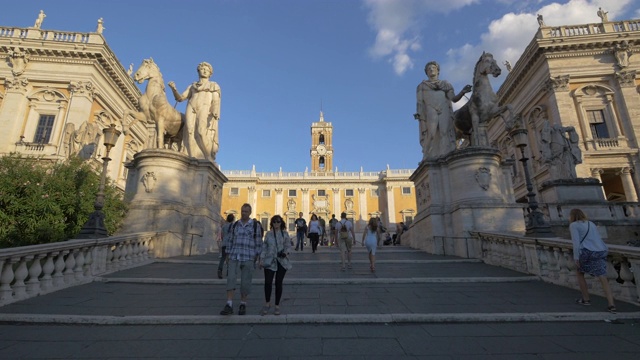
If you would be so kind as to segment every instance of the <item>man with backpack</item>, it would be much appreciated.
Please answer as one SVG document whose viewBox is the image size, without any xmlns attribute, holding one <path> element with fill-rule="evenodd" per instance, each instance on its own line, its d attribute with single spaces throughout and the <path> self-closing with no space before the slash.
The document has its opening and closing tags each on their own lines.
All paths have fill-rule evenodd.
<svg viewBox="0 0 640 360">
<path fill-rule="evenodd" d="M 342 212 L 340 221 L 336 223 L 336 230 L 337 234 L 342 266 L 340 271 L 345 271 L 345 254 L 348 262 L 347 265 L 350 270 L 352 268 L 351 261 L 351 250 L 353 246 L 353 242 L 355 238 L 355 234 L 354 230 L 353 225 L 347 218 L 347 214 L 344 212 Z"/>
<path fill-rule="evenodd" d="M 298 249 L 303 250 L 303 245 L 304 247 L 305 242 L 304 240 L 307 233 L 307 228 L 306 221 L 303 217 L 303 213 L 301 211 L 299 214 L 299 218 L 295 220 L 296 231 L 296 235 L 297 239 L 295 250 L 298 251 Z"/>
<path fill-rule="evenodd" d="M 233 299 L 237 281 L 236 276 L 240 271 L 241 281 L 241 302 L 238 311 L 239 315 L 246 315 L 246 302 L 251 289 L 253 272 L 262 248 L 262 228 L 260 223 L 250 218 L 252 210 L 251 205 L 245 203 L 241 208 L 241 218 L 232 225 L 230 233 L 231 237 L 227 246 L 228 262 L 227 293 L 227 302 L 224 308 L 220 313 L 222 315 L 229 315 L 233 314 Z"/>
</svg>

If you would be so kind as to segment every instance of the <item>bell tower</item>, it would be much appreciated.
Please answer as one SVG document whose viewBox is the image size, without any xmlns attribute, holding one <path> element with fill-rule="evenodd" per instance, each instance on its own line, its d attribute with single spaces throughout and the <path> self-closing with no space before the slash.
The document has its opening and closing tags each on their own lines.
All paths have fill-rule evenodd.
<svg viewBox="0 0 640 360">
<path fill-rule="evenodd" d="M 323 111 L 320 111 L 320 117 L 318 122 L 313 122 L 311 126 L 311 147 L 310 151 L 311 163 L 311 172 L 332 172 L 333 164 L 332 134 L 333 130 L 332 123 L 324 121 Z"/>
</svg>

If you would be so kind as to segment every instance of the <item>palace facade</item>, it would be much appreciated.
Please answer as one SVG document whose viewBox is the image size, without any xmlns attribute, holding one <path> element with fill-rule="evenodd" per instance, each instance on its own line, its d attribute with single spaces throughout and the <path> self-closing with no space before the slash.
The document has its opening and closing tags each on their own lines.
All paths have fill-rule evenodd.
<svg viewBox="0 0 640 360">
<path fill-rule="evenodd" d="M 637 202 L 640 183 L 639 157 L 640 117 L 640 82 L 637 77 L 640 66 L 640 20 L 629 20 L 566 26 L 541 26 L 521 57 L 514 65 L 497 93 L 501 104 L 512 104 L 514 114 L 520 114 L 523 124 L 528 132 L 528 145 L 525 149 L 525 155 L 530 159 L 534 188 L 539 190 L 547 180 L 554 180 L 549 164 L 544 162 L 542 154 L 546 147 L 543 131 L 547 125 L 556 125 L 574 128 L 579 137 L 578 145 L 582 153 L 582 163 L 576 166 L 577 178 L 596 178 L 602 182 L 605 199 L 610 201 Z M 506 132 L 504 121 L 496 119 L 489 126 L 489 138 L 493 145 L 502 151 L 504 157 L 519 160 L 521 156 Z M 514 182 L 516 198 L 525 201 L 527 191 L 521 165 L 514 165 Z"/>
<path fill-rule="evenodd" d="M 222 171 L 229 181 L 224 185 L 221 210 L 223 218 L 232 213 L 238 218 L 242 204 L 247 203 L 252 205 L 254 217 L 259 218 L 266 230 L 271 216 L 279 214 L 287 221 L 289 231 L 295 231 L 294 222 L 300 212 L 307 221 L 313 213 L 328 221 L 334 213 L 339 220 L 341 212 L 346 212 L 348 218 L 356 224 L 356 231 L 362 231 L 370 217 L 380 217 L 385 225 L 393 232 L 397 223 L 402 222 L 409 225 L 415 216 L 416 208 L 415 188 L 409 177 L 414 169 L 397 170 L 388 168 L 377 172 L 343 172 L 333 171 L 334 150 L 332 145 L 334 132 L 332 124 L 325 121 L 321 111 L 319 121 L 311 123 L 310 153 L 311 171 L 299 172 L 282 172 L 264 173 L 253 170 L 238 170 Z"/>
</svg>

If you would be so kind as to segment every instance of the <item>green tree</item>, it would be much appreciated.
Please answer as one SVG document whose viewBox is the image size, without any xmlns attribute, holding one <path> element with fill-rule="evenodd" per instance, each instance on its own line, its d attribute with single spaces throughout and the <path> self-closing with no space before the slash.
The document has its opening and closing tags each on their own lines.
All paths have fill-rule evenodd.
<svg viewBox="0 0 640 360">
<path fill-rule="evenodd" d="M 0 158 L 0 247 L 11 247 L 62 241 L 75 237 L 94 209 L 94 203 L 100 180 L 99 174 L 86 163 L 77 158 L 58 163 L 12 154 Z M 105 225 L 110 234 L 116 231 L 126 214 L 126 208 L 121 192 L 112 183 L 105 186 L 105 205 L 103 209 L 106 218 Z"/>
</svg>

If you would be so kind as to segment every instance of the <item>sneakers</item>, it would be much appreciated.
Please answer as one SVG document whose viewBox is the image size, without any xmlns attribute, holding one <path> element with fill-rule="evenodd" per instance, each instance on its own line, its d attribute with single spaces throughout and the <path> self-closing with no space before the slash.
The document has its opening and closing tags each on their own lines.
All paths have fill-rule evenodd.
<svg viewBox="0 0 640 360">
<path fill-rule="evenodd" d="M 617 313 L 617 310 L 615 306 L 611 305 L 607 307 L 607 310 L 611 313 L 615 313 L 613 314 Z"/>
<path fill-rule="evenodd" d="M 226 304 L 222 311 L 221 310 L 220 315 L 229 315 L 233 314 L 233 308 L 227 304 Z M 241 307 L 242 309 L 242 304 Z"/>
<path fill-rule="evenodd" d="M 218 269 L 217 271 L 217 275 L 218 279 L 222 279 L 223 278 L 223 274 L 222 269 Z"/>
<path fill-rule="evenodd" d="M 576 299 L 576 304 L 587 306 L 590 306 L 591 304 L 590 300 L 578 299 Z"/>
<path fill-rule="evenodd" d="M 244 304 L 240 304 L 238 312 L 238 315 L 245 315 L 246 313 L 246 305 Z"/>
</svg>

